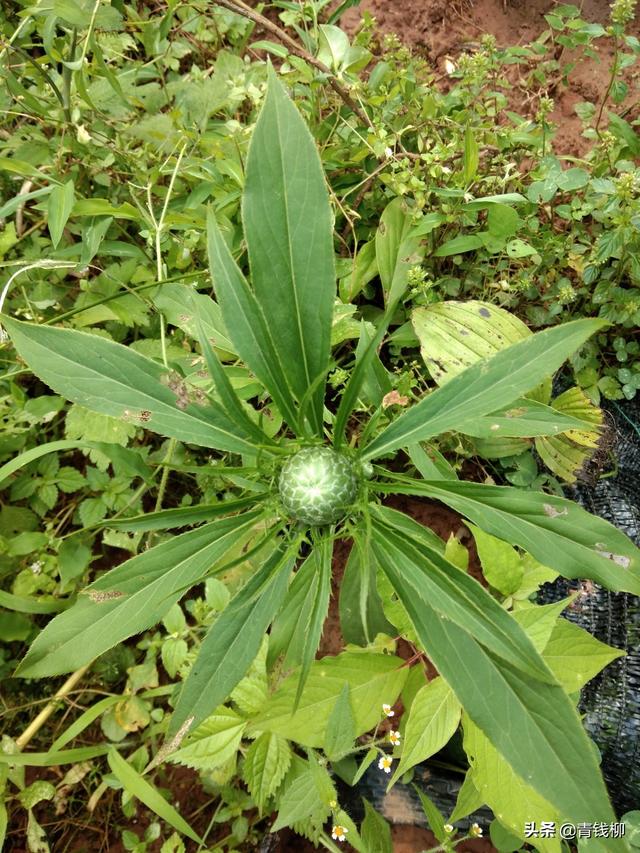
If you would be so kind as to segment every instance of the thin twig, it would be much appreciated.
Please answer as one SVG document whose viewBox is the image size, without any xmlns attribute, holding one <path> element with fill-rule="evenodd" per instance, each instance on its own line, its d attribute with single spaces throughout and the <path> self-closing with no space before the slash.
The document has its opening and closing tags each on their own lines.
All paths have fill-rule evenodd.
<svg viewBox="0 0 640 853">
<path fill-rule="evenodd" d="M 216 0 L 216 4 L 253 21 L 275 36 L 295 54 L 313 66 L 327 76 L 329 84 L 349 108 L 369 127 L 373 126 L 371 120 L 365 111 L 354 101 L 346 87 L 337 80 L 330 68 L 307 51 L 284 31 L 270 20 L 244 4 L 241 0 Z"/>
<path fill-rule="evenodd" d="M 20 751 L 27 745 L 54 712 L 58 706 L 61 699 L 65 698 L 67 695 L 81 679 L 89 668 L 90 664 L 87 664 L 74 672 L 67 680 L 43 709 L 16 740 L 16 745 Z"/>
</svg>

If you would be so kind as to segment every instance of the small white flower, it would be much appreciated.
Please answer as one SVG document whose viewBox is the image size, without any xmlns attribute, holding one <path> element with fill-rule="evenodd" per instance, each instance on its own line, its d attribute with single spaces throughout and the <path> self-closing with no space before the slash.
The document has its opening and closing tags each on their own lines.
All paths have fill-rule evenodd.
<svg viewBox="0 0 640 853">
<path fill-rule="evenodd" d="M 393 717 L 395 712 L 392 709 L 391 705 L 386 703 L 385 702 L 382 706 L 382 707 L 384 714 L 388 717 Z"/>
<path fill-rule="evenodd" d="M 391 757 L 387 756 L 382 756 L 379 760 L 378 764 L 378 768 L 388 774 L 390 774 L 393 761 Z"/>
<path fill-rule="evenodd" d="M 43 561 L 37 560 L 30 564 L 30 568 L 33 574 L 37 575 L 40 574 L 43 567 Z"/>
<path fill-rule="evenodd" d="M 393 151 L 390 147 L 386 147 L 384 151 L 385 157 L 390 160 L 393 156 Z"/>
<path fill-rule="evenodd" d="M 447 57 L 444 61 L 444 65 L 446 73 L 450 75 L 456 72 L 456 66 L 454 62 Z"/>
<path fill-rule="evenodd" d="M 332 838 L 341 842 L 345 841 L 346 834 L 348 833 L 348 829 L 341 825 L 337 824 L 332 827 Z"/>
<path fill-rule="evenodd" d="M 445 824 L 444 827 L 445 833 L 446 831 L 449 835 L 450 834 L 454 831 L 454 827 L 450 824 Z"/>
<path fill-rule="evenodd" d="M 473 823 L 470 829 L 470 835 L 476 838 L 482 837 L 483 833 L 482 829 L 478 823 Z"/>
<path fill-rule="evenodd" d="M 396 746 L 400 743 L 401 737 L 400 732 L 391 730 L 389 733 L 389 739 L 392 745 Z"/>
</svg>

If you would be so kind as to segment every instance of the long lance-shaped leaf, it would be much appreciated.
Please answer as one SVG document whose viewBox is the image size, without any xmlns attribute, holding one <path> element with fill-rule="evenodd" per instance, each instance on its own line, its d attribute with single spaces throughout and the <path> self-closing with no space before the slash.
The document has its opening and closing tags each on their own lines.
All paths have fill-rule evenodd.
<svg viewBox="0 0 640 853">
<path fill-rule="evenodd" d="M 487 532 L 524 549 L 541 563 L 555 569 L 567 578 L 589 578 L 610 589 L 640 595 L 640 551 L 626 535 L 605 520 L 589 513 L 573 502 L 553 495 L 526 491 L 511 487 L 452 481 L 404 481 L 387 487 L 383 491 L 429 497 L 447 504 Z"/>
<path fill-rule="evenodd" d="M 239 516 L 221 519 L 180 535 L 134 557 L 112 570 L 89 586 L 71 608 L 54 618 L 38 636 L 18 668 L 16 675 L 33 678 L 56 675 L 79 668 L 122 641 L 155 625 L 181 596 L 223 559 L 226 552 L 249 534 L 261 515 L 257 509 Z"/>
<path fill-rule="evenodd" d="M 451 621 L 462 629 L 468 630 L 476 640 L 496 655 L 515 666 L 532 678 L 554 684 L 558 682 L 543 660 L 524 630 L 476 580 L 447 561 L 436 551 L 423 542 L 399 534 L 391 528 L 379 523 L 380 515 L 376 513 L 377 520 L 372 532 L 372 544 L 374 553 L 382 568 L 389 576 L 399 568 L 405 588 L 404 594 L 425 597 L 438 615 Z"/>
<path fill-rule="evenodd" d="M 273 625 L 269 647 L 269 660 L 284 652 L 284 663 L 286 668 L 301 665 L 298 685 L 293 711 L 297 709 L 300 697 L 321 639 L 324 622 L 328 611 L 331 587 L 332 538 L 324 536 L 315 544 L 313 550 L 296 573 L 279 614 Z"/>
<path fill-rule="evenodd" d="M 247 158 L 246 178 L 243 199 L 243 217 L 254 291 L 298 401 L 302 400 L 307 390 L 328 367 L 333 306 L 336 294 L 331 207 L 320 159 L 315 143 L 304 121 L 271 68 L 267 94 L 253 133 Z M 308 413 L 316 435 L 323 435 L 323 404 L 325 383 L 323 378 L 313 396 Z"/>
<path fill-rule="evenodd" d="M 544 378 L 554 373 L 570 355 L 574 352 L 593 334 L 607 324 L 600 320 L 582 319 L 545 330 L 510 346 L 491 357 L 478 362 L 453 378 L 402 414 L 364 449 L 363 458 L 367 460 L 432 437 L 446 431 L 458 429 L 471 420 L 497 411 L 538 385 Z"/>
<path fill-rule="evenodd" d="M 207 214 L 207 240 L 210 271 L 226 329 L 238 353 L 246 364 L 267 389 L 289 425 L 296 433 L 300 434 L 299 420 L 295 402 L 286 372 L 283 368 L 260 307 L 246 280 L 237 265 L 217 225 L 213 212 L 210 208 Z"/>
<path fill-rule="evenodd" d="M 480 728 L 518 775 L 550 802 L 554 803 L 567 819 L 575 823 L 598 820 L 610 823 L 614 818 L 594 752 L 583 729 L 578 715 L 562 687 L 533 679 L 490 652 L 458 625 L 444 618 L 431 607 L 427 594 L 406 585 L 402 567 L 386 560 L 382 567 L 410 616 L 421 644 L 441 675 L 449 684 L 474 723 Z M 619 844 L 610 850 L 625 850 L 625 845 Z"/>
<path fill-rule="evenodd" d="M 258 653 L 264 634 L 280 608 L 286 594 L 290 574 L 296 558 L 300 539 L 293 544 L 280 543 L 263 565 L 234 597 L 216 621 L 203 641 L 198 657 L 181 691 L 168 731 L 168 742 L 161 751 L 173 751 L 188 731 L 193 729 L 224 701 L 245 674 Z"/>
<path fill-rule="evenodd" d="M 24 323 L 3 316 L 3 322 L 17 351 L 33 372 L 56 392 L 69 400 L 101 414 L 132 421 L 162 435 L 177 438 L 184 442 L 236 453 L 255 453 L 254 444 L 241 428 L 232 421 L 219 406 L 210 405 L 202 406 L 186 401 L 187 390 L 180 378 L 158 363 L 118 343 L 85 332 Z"/>
<path fill-rule="evenodd" d="M 250 437 L 256 445 L 275 445 L 273 439 L 269 438 L 250 417 L 244 408 L 216 354 L 205 334 L 203 325 L 196 310 L 194 310 L 198 340 L 209 372 L 214 384 L 222 406 L 229 418 Z"/>
<path fill-rule="evenodd" d="M 560 811 L 568 821 L 577 824 L 596 820 L 608 823 L 615 819 L 593 747 L 586 735 L 579 717 L 569 698 L 561 687 L 534 681 L 487 651 L 466 632 L 440 618 L 431 607 L 422 603 L 417 607 L 410 603 L 410 614 L 421 642 L 438 671 L 449 684 L 468 715 L 520 777 Z M 629 850 L 624 841 L 609 838 L 601 844 L 595 838 L 590 849 L 614 853 Z"/>
<path fill-rule="evenodd" d="M 459 425 L 457 431 L 478 438 L 551 436 L 558 435 L 569 430 L 593 430 L 593 424 L 582 420 L 533 400 L 521 398 L 501 410 L 485 416 L 476 417 Z"/>
<path fill-rule="evenodd" d="M 101 520 L 96 526 L 105 527 L 134 532 L 144 532 L 171 529 L 200 523 L 222 515 L 226 516 L 236 511 L 256 504 L 261 499 L 254 497 L 248 497 L 230 501 L 220 501 L 215 503 L 184 507 L 180 507 L 142 514 L 126 518 L 115 518 Z"/>
</svg>

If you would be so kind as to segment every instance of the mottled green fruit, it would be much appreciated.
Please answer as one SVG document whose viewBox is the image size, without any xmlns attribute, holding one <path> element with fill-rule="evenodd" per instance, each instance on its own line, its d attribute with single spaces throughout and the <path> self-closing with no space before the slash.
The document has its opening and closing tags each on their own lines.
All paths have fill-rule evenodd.
<svg viewBox="0 0 640 853">
<path fill-rule="evenodd" d="M 356 465 L 348 458 L 327 447 L 304 448 L 294 455 L 285 464 L 279 477 L 279 493 L 286 512 L 294 519 L 315 526 L 330 524 L 339 520 L 349 513 L 358 494 L 358 479 Z"/>
</svg>

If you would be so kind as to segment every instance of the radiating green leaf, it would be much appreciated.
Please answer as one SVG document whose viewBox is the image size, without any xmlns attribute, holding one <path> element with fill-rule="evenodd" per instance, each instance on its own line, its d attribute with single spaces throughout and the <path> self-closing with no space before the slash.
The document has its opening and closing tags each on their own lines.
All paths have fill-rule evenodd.
<svg viewBox="0 0 640 853">
<path fill-rule="evenodd" d="M 204 719 L 219 704 L 225 700 L 247 671 L 259 651 L 263 636 L 284 600 L 291 571 L 296 557 L 298 544 L 288 547 L 281 542 L 261 567 L 232 599 L 206 635 L 191 671 L 181 690 L 168 732 L 170 744 L 176 739 Z"/>
<path fill-rule="evenodd" d="M 33 325 L 3 317 L 3 321 L 18 352 L 38 377 L 67 399 L 100 413 L 125 420 L 188 443 L 239 453 L 255 452 L 253 443 L 219 406 L 203 405 L 190 401 L 190 391 L 178 374 L 122 345 L 98 336 L 75 330 Z"/>
<path fill-rule="evenodd" d="M 476 138 L 476 134 L 471 126 L 467 125 L 464 136 L 463 167 L 463 171 L 464 183 L 468 185 L 472 182 L 477 173 L 479 162 L 479 147 Z"/>
<path fill-rule="evenodd" d="M 216 222 L 213 211 L 209 210 L 207 216 L 207 236 L 209 263 L 211 275 L 226 328 L 235 348 L 245 363 L 265 386 L 291 428 L 299 433 L 298 414 L 286 370 L 280 360 L 278 347 L 273 342 L 265 318 L 253 292 L 236 264 Z"/>
<path fill-rule="evenodd" d="M 156 624 L 183 594 L 223 559 L 226 552 L 251 531 L 259 517 L 259 510 L 240 516 L 221 519 L 176 537 L 138 555 L 105 574 L 88 587 L 73 606 L 52 620 L 38 636 L 18 668 L 17 675 L 32 678 L 54 675 L 77 669 L 123 640 Z"/>
<path fill-rule="evenodd" d="M 551 374 L 596 331 L 603 327 L 603 321 L 584 319 L 570 322 L 560 327 L 552 327 L 508 347 L 488 359 L 476 363 L 441 387 L 427 395 L 422 401 L 408 409 L 368 445 L 362 454 L 365 459 L 370 459 L 450 430 L 456 430 L 460 424 L 489 413 L 507 405 L 536 386 L 547 376 Z"/>
<path fill-rule="evenodd" d="M 304 399 L 308 389 L 324 374 L 328 366 L 333 305 L 336 293 L 331 210 L 322 167 L 315 143 L 300 114 L 271 68 L 266 99 L 259 115 L 249 148 L 243 204 L 243 214 L 254 292 L 298 402 Z M 323 435 L 324 378 L 317 385 L 309 415 L 316 434 Z"/>
<path fill-rule="evenodd" d="M 464 630 L 439 615 L 430 607 L 426 597 L 407 595 L 405 602 L 423 647 L 443 678 L 448 682 L 470 718 L 517 775 L 541 796 L 556 807 L 564 819 L 576 823 L 595 820 L 612 822 L 613 813 L 596 759 L 579 717 L 567 695 L 561 687 L 531 678 L 485 649 Z M 624 844 L 607 839 L 611 852 L 625 850 Z"/>
<path fill-rule="evenodd" d="M 302 822 L 306 825 L 308 821 L 320 826 L 326 819 L 331 811 L 329 803 L 337 798 L 331 778 L 324 767 L 314 766 L 297 758 L 292 764 L 291 770 L 285 781 L 286 786 L 278 802 L 278 816 L 271 828 L 271 832 Z"/>
<path fill-rule="evenodd" d="M 382 214 L 375 236 L 376 261 L 387 304 L 393 303 L 405 293 L 408 282 L 408 273 L 412 266 L 419 264 L 426 252 L 421 246 L 421 237 L 413 234 L 411 217 L 402 198 L 396 197 L 386 207 Z"/>
<path fill-rule="evenodd" d="M 426 496 L 443 502 L 471 520 L 484 530 L 514 545 L 520 546 L 545 566 L 549 566 L 569 578 L 590 578 L 611 589 L 640 594 L 640 551 L 624 534 L 608 522 L 587 512 L 575 503 L 555 496 L 509 487 L 447 481 L 415 481 L 414 485 L 398 484 L 389 489 L 395 492 Z"/>
<path fill-rule="evenodd" d="M 421 542 L 399 534 L 376 520 L 372 533 L 372 546 L 380 565 L 407 611 L 412 614 L 406 602 L 410 597 L 418 601 L 427 600 L 440 618 L 446 618 L 462 629 L 467 630 L 482 644 L 529 676 L 553 683 L 554 678 L 524 632 L 490 594 L 473 578 L 448 562 L 437 552 Z"/>
</svg>

